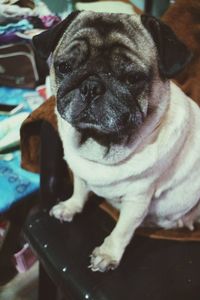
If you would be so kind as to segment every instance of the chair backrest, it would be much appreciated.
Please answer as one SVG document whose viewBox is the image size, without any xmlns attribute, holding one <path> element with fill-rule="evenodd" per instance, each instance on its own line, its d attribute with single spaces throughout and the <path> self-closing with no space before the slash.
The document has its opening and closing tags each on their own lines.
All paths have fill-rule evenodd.
<svg viewBox="0 0 200 300">
<path fill-rule="evenodd" d="M 72 192 L 72 180 L 70 180 L 70 175 L 69 170 L 66 163 L 63 158 L 63 149 L 61 141 L 59 136 L 57 132 L 50 123 L 44 121 L 41 127 L 41 138 L 40 161 L 40 188 L 41 204 L 43 208 L 48 208 L 55 204 L 55 201 L 61 201 L 69 198 Z"/>
</svg>

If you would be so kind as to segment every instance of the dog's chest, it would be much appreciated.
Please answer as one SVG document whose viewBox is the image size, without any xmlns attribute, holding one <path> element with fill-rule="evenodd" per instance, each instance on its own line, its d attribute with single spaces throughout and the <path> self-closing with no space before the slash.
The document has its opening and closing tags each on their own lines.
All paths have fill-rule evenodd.
<svg viewBox="0 0 200 300">
<path fill-rule="evenodd" d="M 87 183 L 89 189 L 99 196 L 109 199 L 117 199 L 124 195 L 130 187 L 129 170 L 120 166 L 108 166 L 104 165 L 91 161 L 85 159 L 78 155 L 74 153 L 69 156 L 69 152 L 65 157 L 68 164 L 72 170 L 75 176 L 79 177 Z"/>
<path fill-rule="evenodd" d="M 108 163 L 106 160 L 104 164 L 102 161 L 106 152 L 101 150 L 100 146 L 93 144 L 86 145 L 87 149 L 83 151 L 79 147 L 75 130 L 68 124 L 60 119 L 58 119 L 59 132 L 63 143 L 64 157 L 72 171 L 74 175 L 84 180 L 87 184 L 90 190 L 96 194 L 109 200 L 114 201 L 113 205 L 115 206 L 120 204 L 122 199 L 128 194 L 132 194 L 136 195 L 147 189 L 154 179 L 154 177 L 152 173 L 152 169 L 157 159 L 157 156 L 152 146 L 144 153 L 138 153 L 136 156 L 130 153 L 129 157 L 118 162 Z M 119 156 L 120 150 L 117 155 Z M 149 169 L 151 172 L 148 174 Z"/>
<path fill-rule="evenodd" d="M 105 166 L 89 161 L 83 159 L 79 157 L 75 157 L 71 156 L 71 158 L 67 157 L 67 161 L 75 176 L 79 177 L 86 182 L 89 190 L 97 195 L 106 199 L 110 204 L 118 209 L 120 209 L 123 200 L 127 193 L 131 188 L 130 181 L 126 178 L 126 174 L 123 174 L 123 170 L 121 171 L 111 167 Z"/>
<path fill-rule="evenodd" d="M 66 149 L 65 158 L 75 176 L 80 178 L 85 181 L 87 185 L 89 190 L 93 192 L 97 195 L 106 199 L 113 206 L 119 210 L 124 201 L 129 201 L 133 199 L 137 199 L 137 196 L 147 191 L 152 184 L 155 179 L 156 174 L 148 173 L 148 169 L 142 168 L 144 161 L 141 160 L 142 163 L 136 159 L 137 160 L 128 160 L 128 162 L 112 165 L 105 165 L 95 162 L 86 159 L 82 157 L 75 151 L 69 152 L 69 147 L 67 150 L 64 145 L 64 149 Z M 139 172 L 138 173 L 138 169 L 142 170 L 145 172 Z M 136 168 L 136 164 L 138 168 Z"/>
</svg>

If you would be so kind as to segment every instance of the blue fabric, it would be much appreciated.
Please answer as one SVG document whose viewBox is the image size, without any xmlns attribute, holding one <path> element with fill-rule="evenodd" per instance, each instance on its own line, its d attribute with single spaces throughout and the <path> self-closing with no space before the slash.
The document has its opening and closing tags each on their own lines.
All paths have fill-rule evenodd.
<svg viewBox="0 0 200 300">
<path fill-rule="evenodd" d="M 21 162 L 21 151 L 15 151 L 10 153 L 13 154 L 13 159 L 8 161 L 0 158 L 0 213 L 7 211 L 12 205 L 31 194 L 39 189 L 39 175 L 27 171 L 21 168 L 20 164 Z M 35 91 L 30 89 L 23 89 L 4 87 L 0 87 L 0 103 L 15 105 L 23 103 L 24 105 L 23 111 L 32 112 L 26 100 L 25 96 L 26 94 Z M 7 116 L 0 116 L 0 121 L 4 120 Z"/>
<path fill-rule="evenodd" d="M 22 111 L 32 112 L 31 111 L 36 109 L 37 107 L 43 103 L 43 100 L 36 90 L 32 89 L 25 89 L 8 87 L 0 86 L 0 103 L 4 104 L 13 105 L 23 104 L 24 107 L 23 107 Z M 5 117 L 0 115 L 0 120 Z"/>
<path fill-rule="evenodd" d="M 34 90 L 30 89 L 26 89 L 14 88 L 1 86 L 0 89 L 0 102 L 2 103 L 15 105 L 25 101 L 24 96 L 27 93 Z"/>
<path fill-rule="evenodd" d="M 16 23 L 10 23 L 5 25 L 1 25 L 0 28 L 0 35 L 4 34 L 8 32 L 24 31 L 30 29 L 34 28 L 33 27 L 33 26 L 28 20 L 24 19 L 22 20 L 21 20 Z"/>
<path fill-rule="evenodd" d="M 32 193 L 37 191 L 39 188 L 39 175 L 34 173 L 29 172 L 25 170 L 20 167 L 20 162 L 21 158 L 20 151 L 14 151 L 13 154 L 13 159 L 9 161 L 1 160 L 0 161 L 0 213 L 2 213 L 9 209 L 13 204 L 24 198 Z"/>
<path fill-rule="evenodd" d="M 16 88 L 4 87 L 0 87 L 0 103 L 4 104 L 13 105 L 17 105 L 22 103 L 24 106 L 23 111 L 31 112 L 31 110 L 26 100 L 25 95 L 30 92 L 34 90 L 30 89 L 24 89 Z M 0 115 L 0 121 L 6 118 L 6 116 Z"/>
</svg>

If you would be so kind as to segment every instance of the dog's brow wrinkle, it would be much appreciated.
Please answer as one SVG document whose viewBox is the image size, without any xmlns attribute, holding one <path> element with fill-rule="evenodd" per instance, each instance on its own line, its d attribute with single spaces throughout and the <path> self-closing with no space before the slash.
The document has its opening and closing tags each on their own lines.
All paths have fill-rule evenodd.
<svg viewBox="0 0 200 300">
<path fill-rule="evenodd" d="M 118 20 L 115 22 L 108 20 L 103 20 L 102 17 L 98 17 L 93 20 L 88 20 L 85 25 L 89 27 L 95 28 L 101 36 L 105 36 L 109 34 L 110 32 L 117 31 L 123 32 L 124 30 L 124 24 Z"/>
</svg>

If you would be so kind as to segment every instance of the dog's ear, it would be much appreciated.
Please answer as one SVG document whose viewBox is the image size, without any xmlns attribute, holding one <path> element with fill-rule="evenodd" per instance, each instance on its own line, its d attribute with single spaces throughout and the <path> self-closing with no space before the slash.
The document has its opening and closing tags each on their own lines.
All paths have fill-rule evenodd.
<svg viewBox="0 0 200 300">
<path fill-rule="evenodd" d="M 141 15 L 141 20 L 144 26 L 150 33 L 154 41 L 158 51 L 159 61 L 159 66 L 161 75 L 167 78 L 171 78 L 181 71 L 190 60 L 192 58 L 192 54 L 189 50 L 178 38 L 168 25 L 159 20 L 154 17 L 146 15 Z"/>
<path fill-rule="evenodd" d="M 73 12 L 65 19 L 50 29 L 43 32 L 33 37 L 32 42 L 34 47 L 37 52 L 42 58 L 47 59 L 49 56 L 54 50 L 60 38 L 65 30 L 76 17 L 80 12 L 81 11 L 77 11 Z"/>
</svg>

